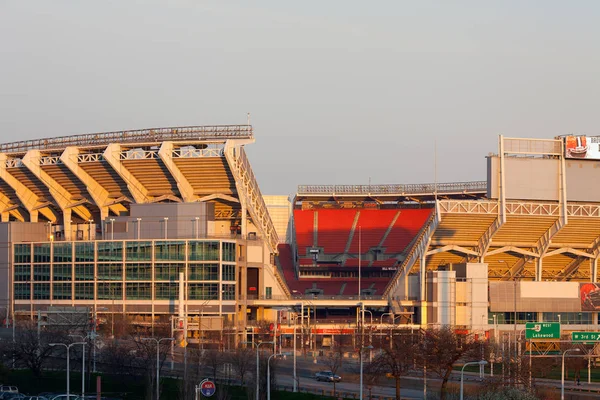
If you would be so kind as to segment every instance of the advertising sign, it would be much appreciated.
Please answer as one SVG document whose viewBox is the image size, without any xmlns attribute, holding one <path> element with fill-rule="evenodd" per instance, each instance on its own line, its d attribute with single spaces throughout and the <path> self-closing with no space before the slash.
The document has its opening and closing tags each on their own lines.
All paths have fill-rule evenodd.
<svg viewBox="0 0 600 400">
<path fill-rule="evenodd" d="M 600 284 L 596 283 L 581 283 L 580 288 L 581 310 L 584 311 L 600 311 Z"/>
<path fill-rule="evenodd" d="M 565 158 L 600 160 L 600 137 L 596 136 L 565 136 Z"/>
<path fill-rule="evenodd" d="M 560 339 L 560 335 L 561 331 L 560 327 L 560 323 L 547 323 L 542 322 L 538 323 L 526 323 L 525 334 L 526 339 Z"/>
</svg>

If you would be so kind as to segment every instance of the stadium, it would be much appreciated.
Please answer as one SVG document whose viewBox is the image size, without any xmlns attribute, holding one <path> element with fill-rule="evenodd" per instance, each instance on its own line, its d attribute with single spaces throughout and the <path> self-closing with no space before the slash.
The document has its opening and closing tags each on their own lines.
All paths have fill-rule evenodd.
<svg viewBox="0 0 600 400">
<path fill-rule="evenodd" d="M 486 155 L 486 181 L 424 184 L 358 185 L 300 185 L 295 196 L 263 196 L 243 148 L 256 142 L 250 125 L 161 128 L 70 136 L 0 144 L 1 279 L 0 298 L 8 319 L 56 320 L 55 316 L 82 312 L 98 323 L 125 320 L 143 329 L 154 329 L 155 324 L 170 324 L 172 330 L 183 330 L 189 342 L 249 341 L 267 320 L 289 338 L 299 320 L 310 327 L 310 347 L 328 347 L 332 333 L 350 331 L 362 321 L 381 334 L 392 327 L 418 328 L 449 325 L 466 332 L 498 333 L 531 322 L 561 322 L 566 330 L 585 330 L 598 323 L 600 288 L 597 284 L 600 239 L 600 190 L 594 184 L 600 175 L 600 155 L 597 137 L 561 137 L 550 139 L 499 138 L 497 152 Z"/>
</svg>

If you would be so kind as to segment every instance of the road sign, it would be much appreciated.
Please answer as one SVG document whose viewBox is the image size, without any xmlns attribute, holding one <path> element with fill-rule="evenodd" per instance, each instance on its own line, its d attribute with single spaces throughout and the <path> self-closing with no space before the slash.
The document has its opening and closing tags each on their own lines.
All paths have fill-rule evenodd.
<svg viewBox="0 0 600 400">
<path fill-rule="evenodd" d="M 571 332 L 571 340 L 575 342 L 596 342 L 600 341 L 600 332 Z"/>
<path fill-rule="evenodd" d="M 542 322 L 538 323 L 526 323 L 525 334 L 525 339 L 560 339 L 561 327 L 560 323 L 545 323 Z"/>
<path fill-rule="evenodd" d="M 206 379 L 201 382 L 200 387 L 201 394 L 206 397 L 210 397 L 214 395 L 216 391 L 216 385 L 211 380 L 207 379 Z"/>
</svg>

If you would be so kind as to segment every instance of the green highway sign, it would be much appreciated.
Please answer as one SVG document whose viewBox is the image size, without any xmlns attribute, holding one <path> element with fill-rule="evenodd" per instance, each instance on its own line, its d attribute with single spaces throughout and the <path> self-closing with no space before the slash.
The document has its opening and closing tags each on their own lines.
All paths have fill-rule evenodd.
<svg viewBox="0 0 600 400">
<path fill-rule="evenodd" d="M 546 322 L 540 322 L 538 323 L 526 323 L 525 334 L 525 339 L 560 339 L 561 332 L 561 328 L 560 323 Z"/>
<path fill-rule="evenodd" d="M 572 332 L 571 335 L 571 340 L 575 342 L 596 342 L 600 341 L 600 332 Z"/>
</svg>

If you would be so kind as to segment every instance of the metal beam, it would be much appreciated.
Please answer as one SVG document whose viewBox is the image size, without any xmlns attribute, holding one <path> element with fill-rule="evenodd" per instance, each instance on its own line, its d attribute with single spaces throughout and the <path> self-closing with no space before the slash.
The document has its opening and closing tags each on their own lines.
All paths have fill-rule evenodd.
<svg viewBox="0 0 600 400">
<path fill-rule="evenodd" d="M 467 255 L 478 256 L 480 254 L 476 251 L 459 246 L 453 245 L 449 245 L 427 251 L 424 256 L 428 256 L 439 253 L 452 251 Z"/>
<path fill-rule="evenodd" d="M 485 256 L 491 244 L 494 235 L 500 228 L 504 223 L 504 219 L 499 216 L 494 221 L 488 228 L 479 240 L 477 245 L 479 260 L 480 264 L 485 262 Z"/>
<path fill-rule="evenodd" d="M 502 253 L 512 252 L 532 257 L 538 257 L 538 254 L 534 252 L 526 250 L 513 246 L 505 246 L 488 252 L 486 255 L 489 256 Z"/>
<path fill-rule="evenodd" d="M 562 248 L 551 251 L 546 253 L 543 257 L 549 257 L 560 254 L 567 253 L 586 258 L 592 258 L 596 257 L 592 254 L 579 250 L 578 250 L 571 248 L 565 247 L 567 248 Z"/>
</svg>

